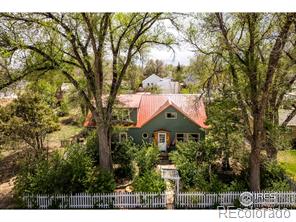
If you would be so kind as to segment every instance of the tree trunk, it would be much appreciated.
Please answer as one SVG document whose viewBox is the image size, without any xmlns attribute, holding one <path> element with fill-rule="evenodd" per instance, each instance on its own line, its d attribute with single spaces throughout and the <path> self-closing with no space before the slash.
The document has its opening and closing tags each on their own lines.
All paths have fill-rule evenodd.
<svg viewBox="0 0 296 222">
<path fill-rule="evenodd" d="M 264 140 L 264 126 L 263 122 L 264 114 L 263 112 L 256 109 L 254 109 L 253 114 L 254 119 L 253 120 L 253 132 L 251 144 L 251 152 L 249 161 L 250 167 L 250 180 L 249 178 L 250 183 L 250 187 L 252 191 L 260 191 L 260 167 L 261 159 L 260 154 L 261 156 L 261 151 Z"/>
<path fill-rule="evenodd" d="M 111 149 L 111 145 L 109 142 L 109 136 L 108 129 L 106 129 L 97 125 L 96 129 L 97 131 L 97 135 L 99 143 L 99 155 L 100 167 L 110 172 L 112 171 L 112 164 Z"/>
<path fill-rule="evenodd" d="M 249 182 L 250 180 L 250 185 L 251 191 L 260 191 L 260 149 L 257 147 L 253 147 L 253 145 L 252 144 L 252 148 L 250 156 L 250 177 Z"/>
</svg>

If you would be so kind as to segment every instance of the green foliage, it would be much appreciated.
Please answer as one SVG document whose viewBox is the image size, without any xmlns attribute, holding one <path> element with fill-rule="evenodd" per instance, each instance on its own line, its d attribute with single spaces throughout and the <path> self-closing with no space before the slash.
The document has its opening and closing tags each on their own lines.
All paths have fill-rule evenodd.
<svg viewBox="0 0 296 222">
<path fill-rule="evenodd" d="M 112 174 L 102 169 L 95 167 L 92 168 L 92 169 L 87 172 L 86 178 L 84 182 L 84 186 L 86 190 L 86 192 L 91 193 L 109 193 L 114 191 L 116 187 L 116 184 L 114 178 Z"/>
<path fill-rule="evenodd" d="M 273 191 L 289 191 L 290 187 L 288 181 L 286 177 L 285 171 L 283 167 L 279 165 L 276 161 L 265 161 L 262 167 L 261 172 L 261 183 L 262 189 Z"/>
<path fill-rule="evenodd" d="M 61 101 L 60 105 L 57 109 L 56 112 L 58 116 L 61 116 L 59 117 L 65 116 L 69 114 L 69 107 L 67 102 L 63 100 L 64 101 Z"/>
<path fill-rule="evenodd" d="M 278 156 L 278 161 L 281 166 L 290 177 L 296 179 L 296 150 L 287 150 L 283 151 L 279 151 Z"/>
<path fill-rule="evenodd" d="M 139 169 L 139 175 L 141 175 L 145 173 L 145 172 L 149 172 L 155 168 L 158 162 L 160 153 L 159 148 L 155 146 L 152 144 L 143 144 L 136 153 L 135 156 L 135 160 Z"/>
<path fill-rule="evenodd" d="M 134 182 L 133 185 L 135 191 L 138 192 L 157 192 L 159 193 L 164 191 L 166 186 L 164 181 L 161 177 L 156 171 L 150 170 L 151 171 L 146 171 L 142 174 L 141 175 L 136 177 Z"/>
<path fill-rule="evenodd" d="M 241 191 L 247 189 L 245 178 L 242 176 L 232 176 L 230 180 L 226 180 L 226 177 L 219 172 L 217 166 L 217 161 L 220 156 L 220 152 L 216 145 L 206 139 L 205 141 L 201 141 L 197 143 L 192 141 L 177 144 L 177 150 L 170 154 L 170 158 L 176 166 L 180 174 L 181 180 L 184 190 L 198 191 L 213 192 L 236 191 Z"/>
<path fill-rule="evenodd" d="M 112 159 L 114 164 L 118 164 L 120 166 L 119 167 L 115 169 L 114 174 L 117 179 L 122 178 L 126 178 L 131 179 L 134 177 L 135 171 L 133 162 L 136 150 L 138 150 L 138 146 L 135 144 L 130 140 L 127 140 L 122 143 L 118 143 L 114 145 L 112 152 Z"/>
<path fill-rule="evenodd" d="M 245 180 L 241 179 L 237 178 L 239 179 L 236 179 L 230 182 L 230 184 L 225 184 L 224 187 L 224 191 L 227 192 L 236 192 L 247 191 L 248 189 L 247 181 Z"/>
<path fill-rule="evenodd" d="M 42 150 L 44 147 L 44 142 L 46 135 L 50 133 L 59 129 L 58 121 L 57 117 L 47 103 L 43 101 L 43 97 L 39 94 L 35 93 L 31 91 L 28 91 L 17 99 L 12 103 L 6 107 L 0 108 L 0 126 L 1 130 L 0 134 L 6 137 L 7 141 L 19 141 L 27 143 L 30 146 L 38 151 Z"/>
<path fill-rule="evenodd" d="M 43 79 L 39 79 L 39 80 L 31 82 L 28 86 L 26 90 L 34 92 L 38 94 L 42 99 L 44 101 L 52 108 L 55 108 L 56 106 L 57 100 L 55 97 L 56 92 L 57 88 L 56 84 L 52 82 L 48 82 L 47 80 Z"/>
<path fill-rule="evenodd" d="M 119 164 L 123 166 L 128 165 L 131 163 L 134 157 L 134 152 L 138 150 L 138 146 L 135 144 L 130 140 L 126 140 L 125 142 L 119 143 L 114 144 L 112 151 L 112 159 L 115 164 Z"/>
<path fill-rule="evenodd" d="M 49 160 L 41 159 L 37 159 L 32 162 L 28 161 L 23 162 L 22 165 L 21 170 L 16 180 L 15 191 L 18 196 L 26 194 L 47 194 L 64 193 L 97 192 L 110 192 L 114 190 L 115 186 L 113 175 L 95 167 L 91 159 L 87 154 L 84 146 L 74 145 L 67 148 L 64 154 L 56 152 L 53 155 Z"/>
<path fill-rule="evenodd" d="M 95 130 L 91 131 L 90 132 L 86 139 L 86 150 L 87 154 L 91 157 L 93 161 L 97 164 L 99 163 L 99 147 L 98 142 L 97 135 Z"/>
<path fill-rule="evenodd" d="M 209 118 L 208 117 L 207 123 L 211 126 L 211 130 L 209 131 L 209 135 L 207 135 L 207 143 L 217 147 L 223 160 L 223 166 L 226 170 L 230 170 L 231 167 L 229 163 L 230 158 L 238 160 L 244 167 L 247 163 L 245 162 L 248 155 L 247 150 L 243 148 L 245 147 L 244 140 L 243 127 L 241 121 L 242 117 L 240 116 L 240 112 L 236 101 L 231 90 L 225 90 L 222 96 L 216 99 L 211 103 L 209 105 L 207 109 Z"/>
<path fill-rule="evenodd" d="M 188 141 L 190 142 L 177 143 L 177 150 L 170 154 L 170 158 L 176 166 L 180 174 L 182 183 L 186 190 L 194 188 L 200 190 L 209 190 L 209 179 L 210 169 L 213 162 L 216 158 L 216 151 L 215 147 L 206 146 L 205 147 L 206 143 L 202 142 L 197 143 L 193 141 Z"/>
<path fill-rule="evenodd" d="M 267 186 L 265 190 L 269 191 L 278 192 L 291 191 L 291 188 L 287 180 L 281 180 L 279 181 L 272 181 L 270 185 L 268 187 Z"/>
<path fill-rule="evenodd" d="M 115 169 L 114 170 L 114 175 L 116 179 L 116 180 L 125 179 L 131 179 L 133 178 L 135 173 L 134 166 L 132 164 L 125 166 L 121 166 Z"/>
<path fill-rule="evenodd" d="M 265 119 L 265 128 L 267 131 L 268 141 L 269 145 L 273 144 L 272 145 L 274 148 L 275 146 L 278 151 L 281 150 L 287 150 L 291 148 L 292 146 L 292 136 L 291 129 L 289 128 L 280 126 L 276 124 L 273 124 L 272 122 Z"/>
<path fill-rule="evenodd" d="M 155 59 L 157 60 L 149 59 L 151 60 L 148 60 L 144 68 L 144 69 L 143 73 L 145 78 L 149 77 L 150 75 L 155 74 L 161 77 L 165 76 L 164 75 L 164 65 L 163 61 L 159 60 Z"/>
</svg>

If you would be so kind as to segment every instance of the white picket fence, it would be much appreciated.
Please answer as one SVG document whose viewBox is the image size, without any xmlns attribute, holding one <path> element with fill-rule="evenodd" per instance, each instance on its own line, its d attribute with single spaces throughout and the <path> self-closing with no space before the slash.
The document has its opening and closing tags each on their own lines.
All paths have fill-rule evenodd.
<svg viewBox="0 0 296 222">
<path fill-rule="evenodd" d="M 186 192 L 188 193 L 180 193 L 176 194 L 175 199 L 175 208 L 211 208 L 221 206 L 235 206 L 240 205 L 240 197 L 243 192 L 214 193 L 192 192 L 193 193 Z M 251 207 L 255 208 L 289 207 L 296 208 L 296 192 L 251 192 L 252 196 L 252 202 Z"/>
<path fill-rule="evenodd" d="M 56 208 L 60 209 L 75 208 L 81 209 L 84 208 L 121 208 L 125 209 L 130 208 L 166 208 L 166 193 L 161 193 L 135 192 L 133 193 L 117 193 L 95 194 L 90 194 L 84 193 L 72 195 L 36 195 L 24 196 L 23 199 L 27 206 L 27 208 L 37 208 L 41 209 Z"/>
</svg>

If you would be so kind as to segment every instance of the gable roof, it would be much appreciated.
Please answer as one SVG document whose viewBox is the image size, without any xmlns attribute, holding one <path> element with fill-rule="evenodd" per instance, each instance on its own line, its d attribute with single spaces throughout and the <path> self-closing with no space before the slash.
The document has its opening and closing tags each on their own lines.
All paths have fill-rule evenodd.
<svg viewBox="0 0 296 222">
<path fill-rule="evenodd" d="M 140 128 L 146 124 L 158 115 L 163 111 L 169 107 L 173 107 L 193 122 L 203 128 L 209 128 L 205 123 L 207 118 L 204 104 L 202 98 L 199 98 L 199 94 L 142 94 L 124 94 L 117 96 L 118 107 L 123 108 L 138 108 L 137 117 L 137 122 L 135 127 Z M 95 125 L 91 122 L 91 115 L 88 115 L 84 124 L 84 126 L 91 126 Z"/>
<path fill-rule="evenodd" d="M 156 94 L 146 95 L 148 94 L 142 96 L 139 108 L 138 109 L 137 123 L 136 127 L 141 127 L 151 120 L 167 108 L 171 106 L 175 108 L 185 116 L 187 117 L 196 124 L 203 128 L 208 128 L 208 126 L 204 123 L 207 118 L 203 101 L 202 99 L 199 99 L 199 95 L 195 94 L 162 94 L 154 95 Z"/>
<path fill-rule="evenodd" d="M 162 78 L 155 74 L 151 74 L 151 75 L 142 81 L 143 84 L 147 82 L 147 83 L 151 81 L 156 82 L 163 80 L 162 79 Z"/>
</svg>

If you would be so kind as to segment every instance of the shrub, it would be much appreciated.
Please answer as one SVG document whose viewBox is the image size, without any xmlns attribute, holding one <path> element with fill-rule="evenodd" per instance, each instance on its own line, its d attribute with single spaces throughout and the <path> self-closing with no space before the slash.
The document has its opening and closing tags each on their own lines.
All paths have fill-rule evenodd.
<svg viewBox="0 0 296 222">
<path fill-rule="evenodd" d="M 170 158 L 176 166 L 180 174 L 182 184 L 185 190 L 197 189 L 198 190 L 207 191 L 211 190 L 210 186 L 210 172 L 211 164 L 210 160 L 213 153 L 209 150 L 205 150 L 203 146 L 199 143 L 190 141 L 185 143 L 178 143 L 175 151 L 170 154 Z"/>
<path fill-rule="evenodd" d="M 156 146 L 149 144 L 145 144 L 139 148 L 135 155 L 135 160 L 139 168 L 139 174 L 141 175 L 154 169 L 156 166 L 159 160 L 159 156 L 160 152 L 158 148 Z"/>
<path fill-rule="evenodd" d="M 86 151 L 87 153 L 95 163 L 96 164 L 98 165 L 99 163 L 99 148 L 97 140 L 97 135 L 95 130 L 91 131 L 90 132 L 86 139 Z"/>
<path fill-rule="evenodd" d="M 77 144 L 70 146 L 65 152 L 63 160 L 64 160 L 66 165 L 69 166 L 69 180 L 64 182 L 69 183 L 69 187 L 66 191 L 74 193 L 84 192 L 86 188 L 85 188 L 83 184 L 88 172 L 88 171 L 92 170 L 93 165 L 94 165 L 92 160 L 88 154 L 86 153 L 85 148 L 84 146 Z"/>
<path fill-rule="evenodd" d="M 225 187 L 225 192 L 233 192 L 246 191 L 248 190 L 248 186 L 246 182 L 247 181 L 236 179 L 232 181 L 231 180 L 230 184 L 226 184 Z"/>
<path fill-rule="evenodd" d="M 60 117 L 67 116 L 69 113 L 69 108 L 67 102 L 63 101 L 61 101 L 60 105 L 57 109 L 56 111 L 58 116 Z"/>
<path fill-rule="evenodd" d="M 177 144 L 177 150 L 170 154 L 170 158 L 176 166 L 180 174 L 181 180 L 182 185 L 185 190 L 195 191 L 214 192 L 235 191 L 246 190 L 246 187 L 244 177 L 240 176 L 234 177 L 226 183 L 224 181 L 217 170 L 216 164 L 217 154 L 218 154 L 217 150 L 214 146 L 203 141 L 198 143 L 190 141 L 189 142 Z"/>
<path fill-rule="evenodd" d="M 92 169 L 88 171 L 86 177 L 84 181 L 84 185 L 86 189 L 86 192 L 91 193 L 106 193 L 113 192 L 116 187 L 116 184 L 114 178 L 112 174 L 102 169 L 95 167 L 92 168 Z"/>
<path fill-rule="evenodd" d="M 98 169 L 94 167 L 93 161 L 90 158 L 85 151 L 85 147 L 80 145 L 73 145 L 75 146 L 68 147 L 63 156 L 61 153 L 55 152 L 49 160 L 38 159 L 31 163 L 27 161 L 23 163 L 23 166 L 21 171 L 17 178 L 15 189 L 16 194 L 20 196 L 24 194 L 44 194 L 67 193 L 94 192 L 110 192 L 114 190 L 115 186 L 113 175 Z"/>
<path fill-rule="evenodd" d="M 286 178 L 285 170 L 275 161 L 265 161 L 261 168 L 261 183 L 262 189 L 266 190 L 275 191 L 286 191 L 290 190 L 290 187 L 287 179 Z"/>
<path fill-rule="evenodd" d="M 164 191 L 166 186 L 164 181 L 159 174 L 155 171 L 154 171 L 150 170 L 152 171 L 147 171 L 142 174 L 141 176 L 137 176 L 133 184 L 134 190 L 137 192 L 157 192 L 159 193 Z"/>
<path fill-rule="evenodd" d="M 276 181 L 272 181 L 270 185 L 268 187 L 267 186 L 265 190 L 277 192 L 287 191 L 291 191 L 290 184 L 289 186 L 288 180 L 287 180 L 283 179 L 285 180 Z"/>
<path fill-rule="evenodd" d="M 131 141 L 129 140 L 127 140 L 122 143 L 117 143 L 113 145 L 112 153 L 112 157 L 113 163 L 118 164 L 119 164 L 124 167 L 130 165 L 132 161 L 134 158 L 134 153 L 139 149 L 138 146 Z"/>
<path fill-rule="evenodd" d="M 114 171 L 114 175 L 116 179 L 121 179 L 123 178 L 128 179 L 132 179 L 134 176 L 135 172 L 134 168 L 132 164 L 131 164 L 124 166 L 120 166 L 120 167 L 115 169 Z"/>
</svg>

